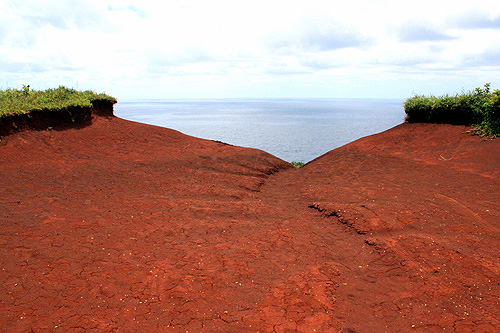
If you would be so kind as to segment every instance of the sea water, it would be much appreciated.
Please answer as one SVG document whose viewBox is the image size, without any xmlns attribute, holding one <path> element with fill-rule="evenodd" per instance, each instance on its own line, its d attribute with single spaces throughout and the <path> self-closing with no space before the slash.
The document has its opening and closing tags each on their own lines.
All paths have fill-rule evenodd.
<svg viewBox="0 0 500 333">
<path fill-rule="evenodd" d="M 174 129 L 189 135 L 201 138 L 219 141 L 234 145 L 261 149 L 286 161 L 307 162 L 325 153 L 362 137 L 383 131 L 402 123 L 405 117 L 403 106 L 405 100 L 393 99 L 221 99 L 217 100 L 148 100 L 121 102 L 115 105 L 115 115 L 125 119 Z"/>
</svg>

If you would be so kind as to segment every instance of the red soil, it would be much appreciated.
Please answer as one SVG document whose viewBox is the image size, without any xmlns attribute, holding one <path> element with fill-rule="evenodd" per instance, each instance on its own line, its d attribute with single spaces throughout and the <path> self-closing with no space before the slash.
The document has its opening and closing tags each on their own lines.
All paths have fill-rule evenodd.
<svg viewBox="0 0 500 333">
<path fill-rule="evenodd" d="M 500 330 L 500 207 L 500 142 L 463 133 L 466 127 L 425 124 L 405 124 L 334 150 L 298 169 L 262 151 L 193 138 L 169 129 L 134 123 L 112 117 L 97 117 L 89 127 L 59 131 L 25 131 L 4 137 L 0 145 L 0 332 L 66 331 L 299 332 L 391 332 L 422 331 L 494 332 Z"/>
</svg>

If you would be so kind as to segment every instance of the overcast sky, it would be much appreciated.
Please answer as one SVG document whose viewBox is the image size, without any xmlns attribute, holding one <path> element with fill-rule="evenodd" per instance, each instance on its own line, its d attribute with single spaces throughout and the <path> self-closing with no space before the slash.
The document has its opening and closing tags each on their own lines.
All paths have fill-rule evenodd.
<svg viewBox="0 0 500 333">
<path fill-rule="evenodd" d="M 0 0 L 0 88 L 21 88 L 24 83 L 40 90 L 64 85 L 82 90 L 88 89 L 111 94 L 121 100 L 148 98 L 321 97 L 333 98 L 356 97 L 406 98 L 416 94 L 437 94 L 462 92 L 490 82 L 493 88 L 500 88 L 500 6 L 497 1 L 384 0 L 322 1 L 267 1 L 169 0 L 160 1 L 98 0 L 79 1 L 59 0 Z"/>
</svg>

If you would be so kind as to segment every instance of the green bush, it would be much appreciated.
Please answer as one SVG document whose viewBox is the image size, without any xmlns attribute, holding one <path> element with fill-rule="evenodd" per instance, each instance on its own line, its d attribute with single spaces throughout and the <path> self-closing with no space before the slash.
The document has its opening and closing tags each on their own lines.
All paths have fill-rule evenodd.
<svg viewBox="0 0 500 333">
<path fill-rule="evenodd" d="M 293 161 L 289 163 L 292 164 L 294 167 L 299 168 L 301 167 L 306 163 L 302 162 L 297 162 Z"/>
<path fill-rule="evenodd" d="M 484 102 L 482 110 L 482 121 L 474 126 L 477 133 L 483 136 L 500 136 L 500 90 L 497 89 L 490 95 L 488 99 Z"/>
<path fill-rule="evenodd" d="M 413 123 L 417 122 L 444 123 L 459 125 L 473 126 L 480 135 L 487 136 L 496 136 L 500 135 L 500 110 L 500 89 L 490 93 L 490 84 L 485 84 L 484 88 L 477 88 L 473 91 L 453 96 L 445 95 L 438 97 L 417 95 L 406 100 L 405 105 L 406 121 Z"/>
<path fill-rule="evenodd" d="M 0 117 L 12 115 L 29 113 L 35 111 L 58 111 L 67 109 L 73 107 L 90 107 L 95 100 L 105 100 L 116 104 L 116 99 L 105 94 L 98 94 L 91 91 L 86 91 L 82 92 L 62 86 L 54 89 L 49 89 L 42 91 L 32 90 L 29 85 L 23 85 L 22 90 L 9 89 L 5 90 L 0 90 Z"/>
</svg>

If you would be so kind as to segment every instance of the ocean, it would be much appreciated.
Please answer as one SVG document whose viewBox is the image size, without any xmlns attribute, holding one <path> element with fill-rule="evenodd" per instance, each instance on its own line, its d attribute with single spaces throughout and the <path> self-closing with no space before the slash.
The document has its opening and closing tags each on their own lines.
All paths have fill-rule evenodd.
<svg viewBox="0 0 500 333">
<path fill-rule="evenodd" d="M 403 106 L 405 100 L 395 99 L 217 99 L 215 100 L 147 100 L 120 102 L 115 105 L 115 115 L 124 119 L 170 128 L 195 137 L 220 141 L 233 145 L 261 149 L 286 161 L 307 162 L 325 153 L 362 137 L 383 131 L 402 123 L 405 117 Z"/>
</svg>

